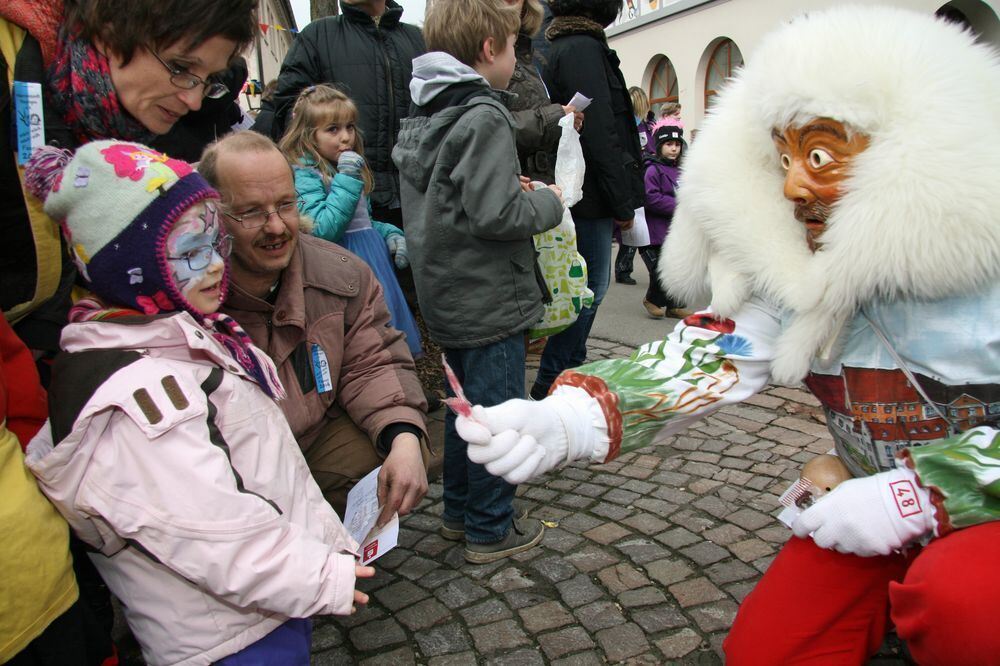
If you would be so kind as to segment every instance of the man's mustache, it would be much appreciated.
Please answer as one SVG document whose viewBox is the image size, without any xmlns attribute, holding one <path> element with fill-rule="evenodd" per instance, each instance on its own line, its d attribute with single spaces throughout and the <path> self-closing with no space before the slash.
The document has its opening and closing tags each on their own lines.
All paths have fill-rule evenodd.
<svg viewBox="0 0 1000 666">
<path fill-rule="evenodd" d="M 287 233 L 279 235 L 267 236 L 254 243 L 255 246 L 270 245 L 278 243 L 290 241 L 291 239 L 291 235 Z"/>
<path fill-rule="evenodd" d="M 798 221 L 803 222 L 812 221 L 825 223 L 832 213 L 832 206 L 817 201 L 809 204 L 795 206 L 794 216 Z"/>
</svg>

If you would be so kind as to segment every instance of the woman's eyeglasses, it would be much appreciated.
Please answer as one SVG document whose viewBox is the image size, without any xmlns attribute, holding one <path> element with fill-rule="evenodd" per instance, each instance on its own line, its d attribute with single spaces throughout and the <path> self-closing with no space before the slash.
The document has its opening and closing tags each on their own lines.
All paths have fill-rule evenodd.
<svg viewBox="0 0 1000 666">
<path fill-rule="evenodd" d="M 181 89 L 190 90 L 200 86 L 204 86 L 203 95 L 208 98 L 217 99 L 225 95 L 229 90 L 226 85 L 218 81 L 205 80 L 189 72 L 185 69 L 176 65 L 169 64 L 165 61 L 153 50 L 149 49 L 150 53 L 165 67 L 170 74 L 170 80 L 172 84 Z"/>
</svg>

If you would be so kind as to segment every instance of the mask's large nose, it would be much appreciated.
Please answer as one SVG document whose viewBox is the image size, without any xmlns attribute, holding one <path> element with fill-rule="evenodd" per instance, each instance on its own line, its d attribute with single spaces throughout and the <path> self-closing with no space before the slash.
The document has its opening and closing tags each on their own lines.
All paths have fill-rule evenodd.
<svg viewBox="0 0 1000 666">
<path fill-rule="evenodd" d="M 807 170 L 800 160 L 793 160 L 786 173 L 783 192 L 785 197 L 789 200 L 799 205 L 807 205 L 812 203 L 817 199 L 810 186 L 811 182 L 807 174 Z"/>
</svg>

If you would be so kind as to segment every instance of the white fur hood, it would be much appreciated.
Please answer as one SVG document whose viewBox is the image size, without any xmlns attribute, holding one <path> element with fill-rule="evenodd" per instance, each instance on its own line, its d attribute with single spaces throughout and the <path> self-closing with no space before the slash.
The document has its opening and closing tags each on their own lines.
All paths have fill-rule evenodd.
<svg viewBox="0 0 1000 666">
<path fill-rule="evenodd" d="M 787 310 L 792 315 L 779 340 L 771 375 L 780 382 L 801 380 L 817 352 L 862 303 L 874 297 L 935 299 L 984 287 L 1000 278 L 1000 56 L 955 26 L 922 14 L 893 8 L 849 6 L 809 14 L 784 25 L 764 39 L 745 67 L 720 95 L 687 156 L 678 192 L 679 203 L 660 265 L 662 283 L 684 302 L 710 301 L 720 316 L 730 316 L 753 294 Z M 842 196 L 828 220 L 821 250 L 814 255 L 808 251 L 804 227 L 793 218 L 793 205 L 782 196 L 784 176 L 770 131 L 820 117 L 833 118 L 870 137 L 869 148 L 855 157 Z"/>
</svg>

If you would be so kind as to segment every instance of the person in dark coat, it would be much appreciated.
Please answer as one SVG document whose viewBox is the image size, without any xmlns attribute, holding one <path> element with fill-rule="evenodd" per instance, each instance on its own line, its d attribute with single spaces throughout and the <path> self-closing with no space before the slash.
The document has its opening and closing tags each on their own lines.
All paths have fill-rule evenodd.
<svg viewBox="0 0 1000 666">
<path fill-rule="evenodd" d="M 545 33 L 551 44 L 543 77 L 553 102 L 566 105 L 577 91 L 594 100 L 586 110 L 586 120 L 582 127 L 581 139 L 586 167 L 582 198 L 571 210 L 576 227 L 578 249 L 588 264 L 588 287 L 594 292 L 593 306 L 583 309 L 575 323 L 564 331 L 550 338 L 541 359 L 539 372 L 531 392 L 532 397 L 538 399 L 546 395 L 551 384 L 563 370 L 580 365 L 586 359 L 586 344 L 599 305 L 607 291 L 610 277 L 612 229 L 616 226 L 631 228 L 635 209 L 643 204 L 642 158 L 631 102 L 616 53 L 608 47 L 604 28 L 612 23 L 621 10 L 623 0 L 550 0 L 549 5 L 555 18 Z"/>
<path fill-rule="evenodd" d="M 403 226 L 400 207 L 398 174 L 391 160 L 391 150 L 396 141 L 400 120 L 408 115 L 410 100 L 409 84 L 412 72 L 412 60 L 426 51 L 420 28 L 401 22 L 403 8 L 394 0 L 341 0 L 341 14 L 312 22 L 300 31 L 282 65 L 273 97 L 264 103 L 252 129 L 279 141 L 284 133 L 294 101 L 304 87 L 322 83 L 334 85 L 354 100 L 358 108 L 358 128 L 363 136 L 367 159 L 376 180 L 371 198 L 373 219 Z"/>
<path fill-rule="evenodd" d="M 653 124 L 648 95 L 640 87 L 632 86 L 629 91 L 634 113 L 638 138 L 644 158 L 655 157 L 656 153 L 652 131 Z M 614 232 L 614 239 L 620 246 L 614 263 L 615 279 L 617 283 L 632 285 L 636 284 L 635 279 L 631 277 L 637 247 L 622 244 L 620 229 L 616 228 Z"/>
<path fill-rule="evenodd" d="M 538 33 L 544 17 L 542 5 L 539 0 L 507 0 L 508 4 L 516 5 L 520 4 L 521 24 L 515 45 L 516 62 L 514 73 L 506 90 L 514 95 L 505 98 L 505 103 L 516 123 L 516 141 L 522 176 L 549 184 L 554 183 L 554 159 L 561 132 L 558 122 L 567 113 L 576 113 L 572 106 L 553 103 L 550 99 L 534 62 L 535 58 L 533 36 Z M 582 125 L 583 113 L 577 113 L 574 123 L 578 131 Z"/>
</svg>

